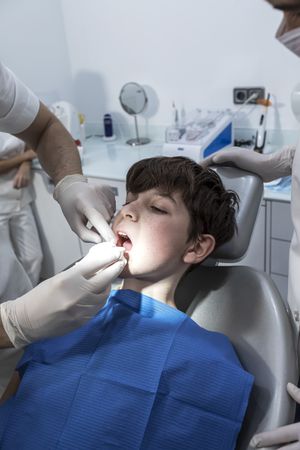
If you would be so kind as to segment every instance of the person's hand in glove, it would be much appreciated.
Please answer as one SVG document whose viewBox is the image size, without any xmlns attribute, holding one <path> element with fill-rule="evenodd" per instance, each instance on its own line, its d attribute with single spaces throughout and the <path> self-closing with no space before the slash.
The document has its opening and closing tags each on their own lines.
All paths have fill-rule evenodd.
<svg viewBox="0 0 300 450">
<path fill-rule="evenodd" d="M 200 164 L 203 167 L 207 167 L 211 165 L 217 164 L 221 165 L 230 163 L 239 168 L 255 173 L 261 177 L 264 182 L 268 182 L 284 176 L 291 175 L 293 160 L 295 152 L 295 146 L 286 146 L 280 151 L 273 153 L 265 154 L 261 154 L 249 149 L 238 147 L 233 147 L 229 149 L 221 150 L 204 159 Z"/>
<path fill-rule="evenodd" d="M 260 433 L 254 436 L 249 445 L 253 448 L 266 448 L 279 445 L 278 450 L 282 449 L 300 450 L 300 423 L 295 423 L 290 425 L 284 426 L 272 431 Z M 293 399 L 300 405 L 300 389 L 292 383 L 288 383 L 287 388 L 288 392 Z"/>
<path fill-rule="evenodd" d="M 107 241 L 114 241 L 114 235 L 108 224 L 114 215 L 116 206 L 114 193 L 110 187 L 96 183 L 90 184 L 85 176 L 79 175 L 69 175 L 60 180 L 56 186 L 54 192 L 54 198 L 59 203 L 64 214 L 72 230 L 84 241 L 98 243 L 102 240 Z M 88 221 L 92 229 L 87 228 Z"/>
<path fill-rule="evenodd" d="M 101 243 L 92 247 L 86 256 L 69 269 L 43 282 L 29 292 L 14 301 L 8 301 L 0 305 L 0 315 L 5 332 L 14 346 L 20 348 L 36 340 L 48 337 L 64 334 L 80 326 L 90 319 L 103 307 L 110 292 L 110 284 L 120 273 L 126 264 L 124 256 L 124 248 L 118 247 L 111 243 Z"/>
</svg>

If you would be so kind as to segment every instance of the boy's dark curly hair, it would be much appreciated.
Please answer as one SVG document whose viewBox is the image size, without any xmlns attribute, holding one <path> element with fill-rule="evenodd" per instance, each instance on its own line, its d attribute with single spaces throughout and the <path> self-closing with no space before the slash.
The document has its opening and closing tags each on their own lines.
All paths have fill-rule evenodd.
<svg viewBox="0 0 300 450">
<path fill-rule="evenodd" d="M 202 234 L 211 234 L 215 239 L 217 247 L 231 239 L 236 229 L 236 224 L 235 215 L 239 200 L 236 193 L 225 189 L 219 176 L 211 169 L 204 169 L 194 161 L 184 157 L 154 157 L 139 161 L 132 166 L 127 173 L 126 184 L 127 192 L 137 194 L 154 188 L 168 194 L 179 192 L 186 207 L 190 215 L 191 222 L 189 232 L 188 240 L 194 240 Z"/>
</svg>

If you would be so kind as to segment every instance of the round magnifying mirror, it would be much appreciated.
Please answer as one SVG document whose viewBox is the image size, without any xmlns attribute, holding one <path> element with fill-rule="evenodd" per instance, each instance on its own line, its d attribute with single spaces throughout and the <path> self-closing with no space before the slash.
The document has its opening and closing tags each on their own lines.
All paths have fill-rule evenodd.
<svg viewBox="0 0 300 450">
<path fill-rule="evenodd" d="M 147 104 L 148 100 L 146 93 L 142 86 L 137 83 L 133 82 L 129 82 L 124 85 L 121 90 L 119 97 L 120 102 L 122 107 L 129 115 L 133 115 L 135 124 L 136 138 L 130 139 L 126 143 L 133 146 L 148 144 L 151 140 L 148 138 L 144 138 L 139 136 L 137 120 L 137 115 L 143 112 Z"/>
</svg>

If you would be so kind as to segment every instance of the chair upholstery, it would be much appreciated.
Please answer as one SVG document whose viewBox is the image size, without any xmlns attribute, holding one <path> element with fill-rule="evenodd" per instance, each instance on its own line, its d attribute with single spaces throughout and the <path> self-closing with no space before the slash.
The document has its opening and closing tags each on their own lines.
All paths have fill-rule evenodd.
<svg viewBox="0 0 300 450">
<path fill-rule="evenodd" d="M 231 240 L 218 248 L 211 257 L 218 261 L 228 261 L 232 262 L 239 261 L 245 254 L 248 248 L 258 212 L 263 194 L 263 182 L 259 177 L 251 173 L 232 167 L 212 167 L 221 178 L 226 189 L 235 191 L 238 195 L 240 200 L 239 208 L 236 215 L 237 226 L 237 230 Z"/>
<path fill-rule="evenodd" d="M 289 381 L 297 383 L 298 375 L 296 344 L 296 332 L 290 315 L 273 281 L 267 274 L 245 266 L 234 266 L 218 267 L 200 265 L 187 274 L 180 283 L 176 291 L 175 300 L 178 307 L 192 317 L 200 326 L 227 335 L 233 344 L 244 368 L 255 376 L 255 381 L 244 423 L 239 438 L 237 449 L 242 450 L 250 449 L 249 442 L 253 434 L 293 422 L 295 410 L 294 403 L 287 394 L 286 385 Z M 255 175 L 235 169 L 226 167 L 217 169 L 227 189 L 234 189 L 239 194 L 241 203 L 239 212 L 237 216 L 238 232 L 230 242 L 212 256 L 227 262 L 240 259 L 247 249 L 261 199 L 262 181 Z"/>
</svg>

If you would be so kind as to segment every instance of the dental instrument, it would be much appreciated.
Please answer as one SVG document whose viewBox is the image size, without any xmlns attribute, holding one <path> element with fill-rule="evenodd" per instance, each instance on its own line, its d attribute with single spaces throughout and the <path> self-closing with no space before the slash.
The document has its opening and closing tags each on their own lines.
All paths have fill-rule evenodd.
<svg viewBox="0 0 300 450">
<path fill-rule="evenodd" d="M 270 99 L 270 94 L 269 92 L 266 100 L 264 104 L 264 108 L 262 114 L 261 114 L 258 128 L 256 132 L 255 143 L 254 150 L 259 151 L 257 152 L 262 153 L 266 140 L 266 124 L 268 107 L 269 107 L 271 103 L 269 99 Z"/>
</svg>

